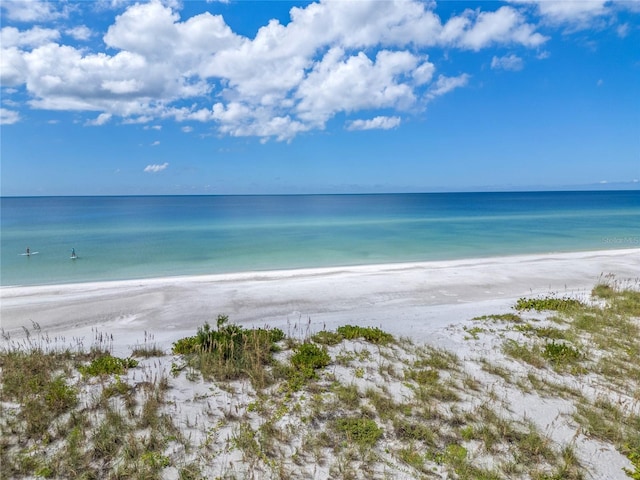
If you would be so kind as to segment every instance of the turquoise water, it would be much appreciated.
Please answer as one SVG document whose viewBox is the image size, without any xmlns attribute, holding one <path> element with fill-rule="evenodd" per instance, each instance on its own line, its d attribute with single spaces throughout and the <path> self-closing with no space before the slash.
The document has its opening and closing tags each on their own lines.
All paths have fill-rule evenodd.
<svg viewBox="0 0 640 480">
<path fill-rule="evenodd" d="M 609 192 L 446 193 L 440 194 L 240 196 L 57 197 L 1 198 L 1 245 L 0 284 L 4 286 L 62 283 L 261 270 L 454 259 L 519 254 L 611 249 L 640 247 L 640 191 Z M 39 254 L 29 257 L 19 255 L 28 247 Z M 70 260 L 70 248 L 75 248 L 79 258 Z"/>
</svg>

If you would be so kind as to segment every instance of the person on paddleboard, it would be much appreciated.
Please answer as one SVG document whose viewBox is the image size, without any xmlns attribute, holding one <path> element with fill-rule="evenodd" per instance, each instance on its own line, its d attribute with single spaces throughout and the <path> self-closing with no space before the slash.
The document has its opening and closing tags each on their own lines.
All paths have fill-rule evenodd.
<svg viewBox="0 0 640 480">
<path fill-rule="evenodd" d="M 71 257 L 72 259 L 77 257 L 76 256 L 75 248 L 72 248 L 71 253 Z"/>
<path fill-rule="evenodd" d="M 28 246 L 26 249 L 26 255 L 29 256 L 30 256 L 30 249 Z"/>
</svg>

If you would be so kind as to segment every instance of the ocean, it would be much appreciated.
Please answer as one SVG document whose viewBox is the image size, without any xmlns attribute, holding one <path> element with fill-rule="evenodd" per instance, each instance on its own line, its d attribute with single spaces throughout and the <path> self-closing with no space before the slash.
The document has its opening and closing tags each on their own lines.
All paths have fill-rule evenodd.
<svg viewBox="0 0 640 480">
<path fill-rule="evenodd" d="M 0 285 L 33 285 L 283 269 L 442 260 L 525 254 L 630 248 L 640 248 L 640 191 L 595 191 L 591 192 L 446 193 L 430 194 L 216 196 L 4 197 L 0 199 Z M 27 247 L 38 254 L 23 255 Z M 70 259 L 72 248 L 79 258 Z"/>
</svg>

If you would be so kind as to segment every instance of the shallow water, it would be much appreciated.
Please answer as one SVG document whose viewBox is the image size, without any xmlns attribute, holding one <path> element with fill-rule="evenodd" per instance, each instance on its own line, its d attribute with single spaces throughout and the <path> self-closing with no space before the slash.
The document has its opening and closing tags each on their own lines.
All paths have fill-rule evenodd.
<svg viewBox="0 0 640 480">
<path fill-rule="evenodd" d="M 1 198 L 0 241 L 1 250 L 0 284 L 5 286 L 62 283 L 260 270 L 470 258 L 503 255 L 612 249 L 640 247 L 640 191 L 604 192 L 447 193 L 441 194 L 242 196 L 53 197 Z M 27 247 L 40 254 L 29 257 L 21 255 Z M 71 248 L 75 248 L 79 258 L 70 260 Z"/>
</svg>

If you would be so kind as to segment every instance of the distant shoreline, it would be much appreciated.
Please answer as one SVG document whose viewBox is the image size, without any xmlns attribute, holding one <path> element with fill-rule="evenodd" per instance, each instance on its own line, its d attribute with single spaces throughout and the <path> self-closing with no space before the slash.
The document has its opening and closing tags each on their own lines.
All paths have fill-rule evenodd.
<svg viewBox="0 0 640 480">
<path fill-rule="evenodd" d="M 80 198 L 103 197 L 221 197 L 274 196 L 333 196 L 356 195 L 399 195 L 464 194 L 476 194 L 543 193 L 547 192 L 560 193 L 565 192 L 569 193 L 584 192 L 618 192 L 625 191 L 640 192 L 640 182 L 621 182 L 608 184 L 604 188 L 601 184 L 589 185 L 576 185 L 552 187 L 541 187 L 525 186 L 521 188 L 510 187 L 491 189 L 478 187 L 466 189 L 426 189 L 422 190 L 416 189 L 410 189 L 399 191 L 376 191 L 312 192 L 249 193 L 202 193 L 190 194 L 160 193 L 153 194 L 145 193 L 130 194 L 124 193 L 102 194 L 98 195 L 92 194 L 78 194 L 74 195 L 66 194 L 32 195 L 21 194 L 5 195 L 0 196 L 0 200 L 8 198 Z"/>
</svg>

